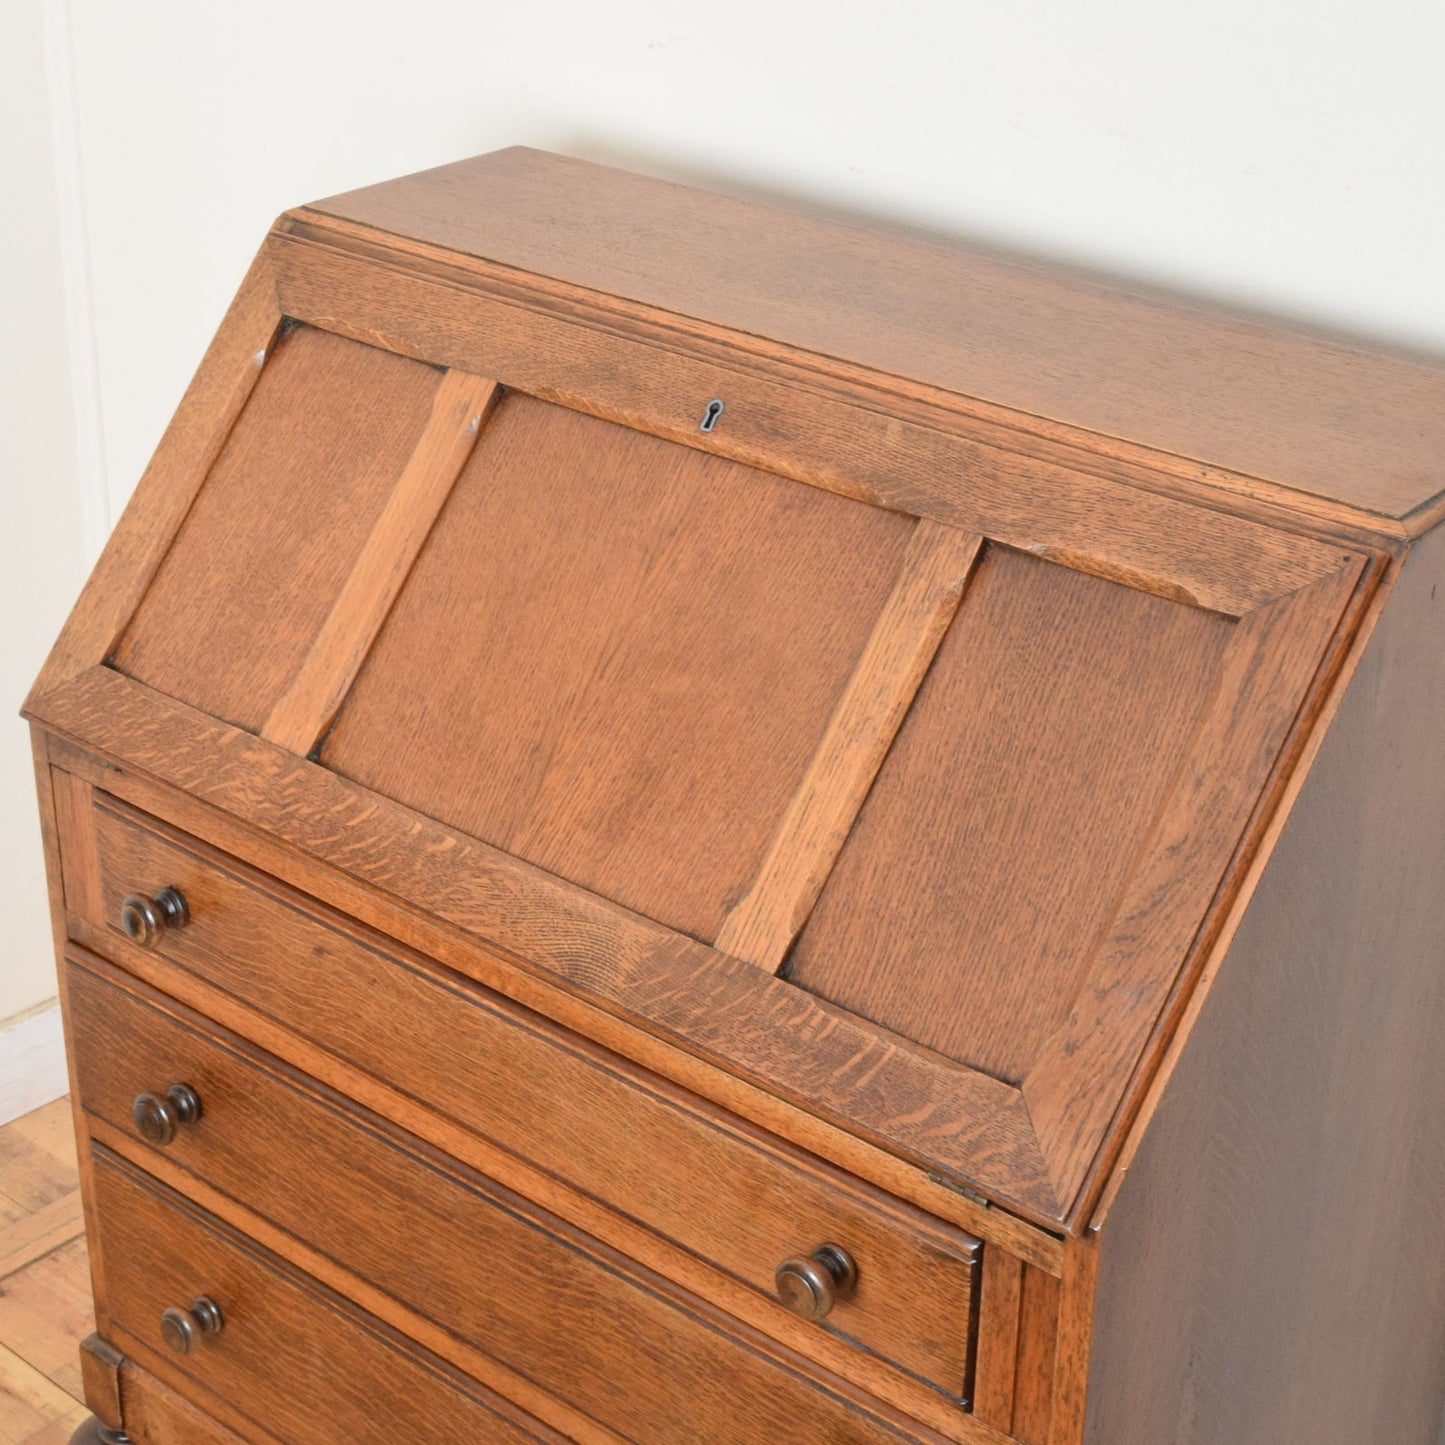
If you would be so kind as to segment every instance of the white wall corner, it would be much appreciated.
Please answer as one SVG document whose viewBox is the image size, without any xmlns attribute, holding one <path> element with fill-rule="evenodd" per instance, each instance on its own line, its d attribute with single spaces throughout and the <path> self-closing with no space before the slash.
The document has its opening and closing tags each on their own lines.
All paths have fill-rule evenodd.
<svg viewBox="0 0 1445 1445">
<path fill-rule="evenodd" d="M 0 1024 L 0 1127 L 65 1095 L 69 1087 L 61 1014 L 58 1002 L 54 1000 Z"/>
</svg>

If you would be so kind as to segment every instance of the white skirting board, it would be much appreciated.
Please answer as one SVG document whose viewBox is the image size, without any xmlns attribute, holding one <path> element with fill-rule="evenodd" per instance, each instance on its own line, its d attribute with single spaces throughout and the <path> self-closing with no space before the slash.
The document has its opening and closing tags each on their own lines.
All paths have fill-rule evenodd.
<svg viewBox="0 0 1445 1445">
<path fill-rule="evenodd" d="M 60 1009 L 56 1003 L 21 1016 L 0 1027 L 0 1126 L 67 1094 L 69 1088 Z"/>
</svg>

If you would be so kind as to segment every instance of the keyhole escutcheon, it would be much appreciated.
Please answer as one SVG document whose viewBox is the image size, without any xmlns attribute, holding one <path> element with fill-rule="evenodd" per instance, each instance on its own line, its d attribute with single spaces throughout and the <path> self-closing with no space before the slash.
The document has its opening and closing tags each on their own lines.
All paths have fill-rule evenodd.
<svg viewBox="0 0 1445 1445">
<path fill-rule="evenodd" d="M 724 410 L 724 402 L 720 399 L 714 399 L 707 404 L 705 413 L 700 424 L 700 430 L 705 433 L 713 432 Z"/>
</svg>

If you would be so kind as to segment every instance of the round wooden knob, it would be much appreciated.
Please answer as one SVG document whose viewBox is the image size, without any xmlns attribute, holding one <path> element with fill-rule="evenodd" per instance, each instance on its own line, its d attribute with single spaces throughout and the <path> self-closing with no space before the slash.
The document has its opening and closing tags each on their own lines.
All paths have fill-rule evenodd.
<svg viewBox="0 0 1445 1445">
<path fill-rule="evenodd" d="M 847 1297 L 856 1286 L 858 1275 L 857 1266 L 848 1251 L 837 1245 L 825 1244 L 815 1249 L 811 1256 L 789 1258 L 779 1265 L 776 1274 L 777 1291 L 781 1302 L 794 1313 L 806 1319 L 821 1320 L 829 1314 L 837 1300 Z"/>
<path fill-rule="evenodd" d="M 173 1141 L 180 1125 L 195 1123 L 201 1116 L 201 1102 L 198 1094 L 189 1084 L 178 1083 L 171 1086 L 163 1095 L 150 1092 L 140 1093 L 134 1101 L 132 1112 L 133 1120 L 138 1131 L 148 1142 L 158 1147 L 165 1147 Z"/>
<path fill-rule="evenodd" d="M 121 928 L 128 938 L 142 948 L 151 949 L 157 947 L 166 928 L 181 929 L 189 922 L 189 910 L 183 895 L 175 888 L 167 887 L 160 890 L 154 898 L 138 893 L 128 894 L 122 902 L 120 913 Z"/>
<path fill-rule="evenodd" d="M 203 1336 L 219 1334 L 224 1326 L 224 1318 L 218 1305 L 208 1297 L 197 1297 L 189 1309 L 169 1308 L 163 1312 L 161 1324 L 162 1335 L 167 1345 L 180 1354 L 190 1354 Z"/>
</svg>

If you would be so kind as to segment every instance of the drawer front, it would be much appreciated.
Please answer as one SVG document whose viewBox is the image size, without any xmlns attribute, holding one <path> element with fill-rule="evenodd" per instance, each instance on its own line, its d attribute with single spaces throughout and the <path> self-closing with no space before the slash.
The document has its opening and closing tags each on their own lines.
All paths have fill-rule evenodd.
<svg viewBox="0 0 1445 1445">
<path fill-rule="evenodd" d="M 423 1100 L 438 1112 L 624 1213 L 775 1300 L 777 1266 L 827 1243 L 843 1246 L 858 1263 L 857 1287 L 816 1327 L 852 1340 L 956 1398 L 968 1395 L 977 1240 L 859 1184 L 815 1160 L 779 1147 L 582 1041 L 419 959 L 396 957 L 307 904 L 299 894 L 105 799 L 94 809 L 105 918 L 88 920 L 81 940 L 114 952 L 124 898 L 177 887 L 188 903 L 187 925 L 162 929 L 155 951 L 345 1060 Z"/>
<path fill-rule="evenodd" d="M 287 1068 L 230 1037 L 201 1032 L 198 1019 L 180 1023 L 162 1008 L 72 962 L 67 976 L 81 1100 L 87 1111 L 117 1129 L 132 1130 L 132 1101 L 145 1089 L 161 1098 L 176 1083 L 193 1089 L 198 1117 L 178 1124 L 164 1151 L 174 1162 L 411 1310 L 612 1429 L 644 1441 L 870 1442 L 907 1439 L 726 1332 L 702 1304 L 664 1295 L 617 1255 L 372 1117 L 303 1085 Z"/>
<path fill-rule="evenodd" d="M 92 1154 L 99 1252 L 104 1261 L 109 1319 L 102 1330 L 118 1347 L 168 1374 L 188 1376 L 272 1437 L 292 1445 L 336 1445 L 337 1440 L 393 1445 L 456 1440 L 515 1445 L 544 1441 L 560 1445 L 561 1436 L 508 1415 L 512 1408 L 463 1381 L 437 1362 L 425 1361 L 398 1347 L 383 1326 L 313 1289 L 271 1256 L 100 1147 Z M 194 1338 L 189 1354 L 179 1354 L 167 1340 L 161 1324 L 168 1309 L 189 1317 Z M 218 1333 L 200 1331 L 191 1309 L 198 1299 L 211 1299 L 220 1310 Z"/>
</svg>

